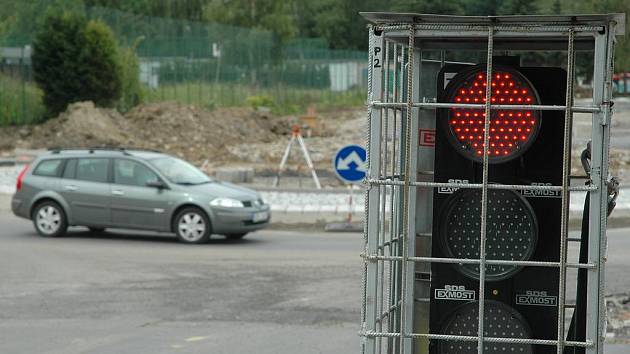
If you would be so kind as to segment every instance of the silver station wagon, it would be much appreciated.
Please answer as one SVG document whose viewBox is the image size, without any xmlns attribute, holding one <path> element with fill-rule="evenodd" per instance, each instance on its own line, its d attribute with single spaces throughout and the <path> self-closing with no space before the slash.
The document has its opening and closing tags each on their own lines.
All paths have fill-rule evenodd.
<svg viewBox="0 0 630 354">
<path fill-rule="evenodd" d="M 84 226 L 94 231 L 102 231 L 109 228 L 136 229 L 175 233 L 180 241 L 187 243 L 205 243 L 213 233 L 223 235 L 230 239 L 240 239 L 248 233 L 265 227 L 270 219 L 270 208 L 255 191 L 232 184 L 212 179 L 192 165 L 180 159 L 155 151 L 115 148 L 95 148 L 91 149 L 64 149 L 52 150 L 40 156 L 20 173 L 12 201 L 12 210 L 15 215 L 32 220 L 38 233 L 44 236 L 54 237 L 63 235 L 69 226 Z"/>
</svg>

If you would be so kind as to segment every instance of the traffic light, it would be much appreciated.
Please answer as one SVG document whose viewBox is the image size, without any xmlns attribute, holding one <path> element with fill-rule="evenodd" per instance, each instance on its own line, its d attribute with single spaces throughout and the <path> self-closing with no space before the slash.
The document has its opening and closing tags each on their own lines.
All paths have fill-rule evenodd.
<svg viewBox="0 0 630 354">
<path fill-rule="evenodd" d="M 533 109 L 491 109 L 488 154 L 489 169 L 488 176 L 490 184 L 517 185 L 562 185 L 564 111 L 537 110 L 534 105 L 565 105 L 566 73 L 562 68 L 542 67 L 520 67 L 515 57 L 498 57 L 493 60 L 491 99 L 493 105 L 532 105 Z M 484 336 L 556 340 L 557 334 L 559 273 L 557 268 L 517 265 L 506 263 L 486 265 Z M 556 262 L 560 260 L 561 194 L 555 191 L 524 191 L 489 188 L 488 192 L 486 260 Z M 441 108 L 436 110 L 436 136 L 434 182 L 482 183 L 485 109 Z M 477 336 L 478 318 L 479 264 L 465 263 L 434 263 L 431 268 L 430 333 L 464 336 Z M 440 258 L 480 259 L 481 207 L 481 189 L 441 187 L 434 191 L 434 200 L 432 256 Z M 451 64 L 443 67 L 437 78 L 438 102 L 470 104 L 484 104 L 486 95 L 486 64 L 472 65 Z M 485 353 L 525 353 L 544 354 L 557 352 L 554 346 L 511 343 L 485 342 Z M 477 342 L 433 339 L 430 344 L 430 354 L 458 354 L 477 353 Z"/>
</svg>

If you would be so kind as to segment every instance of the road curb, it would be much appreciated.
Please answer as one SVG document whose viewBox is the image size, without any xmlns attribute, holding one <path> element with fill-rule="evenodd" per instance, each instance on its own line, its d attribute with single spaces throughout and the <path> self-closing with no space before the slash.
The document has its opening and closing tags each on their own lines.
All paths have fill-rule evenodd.
<svg viewBox="0 0 630 354">
<path fill-rule="evenodd" d="M 0 158 L 0 167 L 7 167 L 14 166 L 16 165 L 16 161 L 17 160 L 13 159 Z"/>
</svg>

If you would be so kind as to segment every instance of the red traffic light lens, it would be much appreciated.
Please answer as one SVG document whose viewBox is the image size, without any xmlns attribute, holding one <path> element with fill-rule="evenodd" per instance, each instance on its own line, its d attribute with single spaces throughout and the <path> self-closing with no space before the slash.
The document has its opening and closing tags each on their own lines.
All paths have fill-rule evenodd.
<svg viewBox="0 0 630 354">
<path fill-rule="evenodd" d="M 497 260 L 525 261 L 530 260 L 536 248 L 538 239 L 538 227 L 536 216 L 529 202 L 517 192 L 508 190 L 488 190 L 488 209 L 486 229 L 486 260 Z M 445 254 L 452 258 L 467 259 L 479 259 L 480 253 L 481 209 L 481 191 L 460 189 L 450 197 L 441 215 L 441 227 L 439 236 L 440 244 Z M 496 265 L 488 264 L 486 268 L 486 280 L 491 281 L 497 281 L 507 279 L 519 272 L 522 267 L 511 265 Z M 480 268 L 478 264 L 459 264 L 454 267 L 462 274 L 473 279 L 479 279 L 479 272 Z"/>
<path fill-rule="evenodd" d="M 491 111 L 488 154 L 490 163 L 497 163 L 506 162 L 519 156 L 526 151 L 535 140 L 541 125 L 540 112 L 532 109 L 500 109 Z M 485 109 L 451 108 L 448 115 L 449 140 L 459 152 L 468 158 L 479 162 L 483 161 L 485 122 Z M 528 80 L 519 72 L 511 68 L 497 67 L 492 75 L 491 84 L 491 104 L 496 105 L 536 105 L 540 103 L 537 92 Z M 447 102 L 467 104 L 486 104 L 486 72 L 479 66 L 474 69 L 460 72 L 450 81 L 446 89 Z"/>
</svg>

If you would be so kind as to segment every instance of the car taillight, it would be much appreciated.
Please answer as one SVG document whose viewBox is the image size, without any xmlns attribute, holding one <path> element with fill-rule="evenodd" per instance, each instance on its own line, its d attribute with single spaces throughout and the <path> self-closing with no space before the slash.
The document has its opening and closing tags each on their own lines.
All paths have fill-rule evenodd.
<svg viewBox="0 0 630 354">
<path fill-rule="evenodd" d="M 532 110 L 501 109 L 491 111 L 488 154 L 490 163 L 497 163 L 509 161 L 523 154 L 535 140 L 541 124 L 540 111 Z M 468 158 L 479 162 L 483 160 L 485 123 L 485 109 L 474 109 L 452 108 L 449 113 L 448 124 L 450 133 L 449 140 L 457 149 L 461 153 Z M 498 68 L 492 73 L 491 88 L 491 104 L 496 105 L 536 105 L 540 102 L 536 90 L 522 74 L 516 70 L 505 68 Z M 447 88 L 447 101 L 465 104 L 484 104 L 486 100 L 486 73 L 481 67 L 475 70 L 462 72 L 452 79 Z"/>
<path fill-rule="evenodd" d="M 29 167 L 28 163 L 27 165 L 24 166 L 24 167 L 19 174 L 17 178 L 16 189 L 17 191 L 21 191 L 22 188 L 24 175 L 25 175 Z"/>
</svg>

